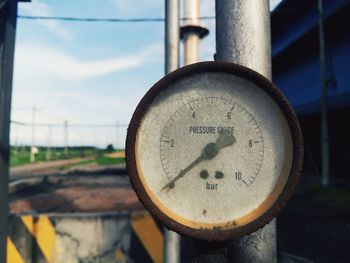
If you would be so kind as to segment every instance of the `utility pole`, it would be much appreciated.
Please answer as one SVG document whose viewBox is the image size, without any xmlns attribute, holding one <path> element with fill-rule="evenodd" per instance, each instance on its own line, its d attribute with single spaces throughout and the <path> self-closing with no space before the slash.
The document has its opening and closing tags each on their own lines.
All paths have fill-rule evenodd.
<svg viewBox="0 0 350 263">
<path fill-rule="evenodd" d="M 251 68 L 271 80 L 271 52 L 270 29 L 270 23 L 269 0 L 216 0 L 216 59 L 220 61 L 226 61 L 236 63 Z M 273 263 L 277 261 L 276 256 L 276 221 L 274 220 L 263 228 L 249 235 L 233 241 L 229 244 L 229 252 L 230 262 L 251 263 L 249 262 L 269 263 Z"/>
<path fill-rule="evenodd" d="M 35 162 L 35 153 L 34 149 L 35 145 L 35 135 L 36 117 L 36 110 L 37 110 L 35 106 L 33 106 L 32 111 L 32 122 L 31 139 L 30 156 L 30 161 L 31 163 Z"/>
<path fill-rule="evenodd" d="M 46 160 L 48 160 L 48 162 L 51 158 L 51 149 L 52 133 L 52 125 L 49 125 L 48 134 L 48 141 L 46 155 Z"/>
<path fill-rule="evenodd" d="M 68 157 L 68 121 L 66 120 L 64 120 L 64 156 L 67 157 Z"/>
<path fill-rule="evenodd" d="M 179 0 L 165 0 L 165 75 L 175 70 L 179 67 L 179 41 L 180 34 L 179 27 Z M 164 263 L 180 263 L 180 242 L 181 240 L 179 235 L 171 230 L 165 229 L 164 234 Z"/>
<path fill-rule="evenodd" d="M 22 143 L 21 146 L 21 153 L 20 151 L 21 158 L 25 158 L 26 154 L 26 147 L 24 143 Z"/>
<path fill-rule="evenodd" d="M 16 132 L 15 137 L 14 142 L 15 140 L 14 147 L 14 155 L 17 162 L 18 158 L 18 136 Z M 10 157 L 11 155 L 11 147 L 10 149 Z"/>
<path fill-rule="evenodd" d="M 9 142 L 10 124 L 11 102 L 12 89 L 13 67 L 16 28 L 17 6 L 17 1 L 13 0 L 13 1 L 0 0 L 0 71 L 0 144 L 1 148 L 0 155 L 0 263 L 6 263 L 7 231 L 8 209 L 8 188 L 9 166 Z"/>
<path fill-rule="evenodd" d="M 97 157 L 97 137 L 95 133 L 94 136 L 94 157 Z"/>
<path fill-rule="evenodd" d="M 18 144 L 18 127 L 14 126 L 11 126 L 11 128 L 13 132 L 14 136 L 13 141 L 13 143 L 11 137 L 10 139 L 10 161 L 12 157 L 16 162 L 18 160 L 19 148 L 18 150 L 19 145 Z"/>
<path fill-rule="evenodd" d="M 119 123 L 117 120 L 116 125 L 116 142 L 115 149 L 117 150 L 118 149 L 119 141 Z"/>
<path fill-rule="evenodd" d="M 319 35 L 319 49 L 321 81 L 321 136 L 322 158 L 322 173 L 321 182 L 323 186 L 328 187 L 329 185 L 329 149 L 328 126 L 328 86 L 326 68 L 326 56 L 325 37 L 324 33 L 323 12 L 323 0 L 318 0 L 318 13 Z"/>
<path fill-rule="evenodd" d="M 187 65 L 198 62 L 199 60 L 199 44 L 200 40 L 209 34 L 208 30 L 200 25 L 199 17 L 200 11 L 200 4 L 199 0 L 185 0 L 184 3 L 184 11 L 185 17 L 184 24 L 181 28 L 180 36 L 184 43 L 184 64 Z"/>
</svg>

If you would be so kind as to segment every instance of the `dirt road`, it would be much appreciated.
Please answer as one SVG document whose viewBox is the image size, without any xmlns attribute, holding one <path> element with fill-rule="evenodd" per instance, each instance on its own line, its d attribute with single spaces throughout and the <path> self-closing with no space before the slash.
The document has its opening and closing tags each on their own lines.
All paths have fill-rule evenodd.
<svg viewBox="0 0 350 263">
<path fill-rule="evenodd" d="M 35 174 L 46 174 L 62 170 L 63 166 L 73 165 L 83 161 L 89 160 L 92 158 L 75 158 L 77 159 L 61 160 L 54 161 L 39 163 L 29 164 L 16 167 L 11 167 L 10 170 L 10 179 L 12 179 L 21 176 L 29 176 Z"/>
</svg>

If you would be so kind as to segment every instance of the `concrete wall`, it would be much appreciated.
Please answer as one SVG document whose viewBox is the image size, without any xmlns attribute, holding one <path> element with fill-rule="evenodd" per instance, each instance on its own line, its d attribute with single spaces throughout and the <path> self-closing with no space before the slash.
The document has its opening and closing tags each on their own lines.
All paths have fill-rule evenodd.
<svg viewBox="0 0 350 263">
<path fill-rule="evenodd" d="M 57 214 L 35 215 L 24 215 L 10 216 L 8 247 L 8 262 L 20 262 L 39 263 L 43 262 L 72 263 L 79 263 L 132 262 L 162 262 L 163 252 L 163 236 L 156 223 L 147 212 L 143 211 L 139 212 L 94 213 L 90 214 Z"/>
</svg>

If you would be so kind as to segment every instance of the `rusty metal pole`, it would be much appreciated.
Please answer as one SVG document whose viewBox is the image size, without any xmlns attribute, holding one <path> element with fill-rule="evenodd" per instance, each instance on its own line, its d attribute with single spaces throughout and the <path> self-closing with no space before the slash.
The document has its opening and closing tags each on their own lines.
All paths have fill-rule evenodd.
<svg viewBox="0 0 350 263">
<path fill-rule="evenodd" d="M 7 0 L 0 0 L 0 71 L 0 148 L 1 146 L 0 153 L 0 263 L 6 263 L 7 233 L 8 203 L 8 188 L 9 166 L 10 151 L 9 146 L 10 118 L 12 90 L 13 65 L 15 41 L 17 6 L 17 0 L 5 1 Z"/>
<path fill-rule="evenodd" d="M 270 21 L 269 0 L 216 0 L 216 60 L 232 62 L 251 68 L 271 80 L 271 50 L 270 27 Z M 273 263 L 277 261 L 276 256 L 276 223 L 275 220 L 256 232 L 242 238 L 232 241 L 229 246 L 229 262 L 235 262 L 246 263 L 250 262 L 269 263 Z"/>
<path fill-rule="evenodd" d="M 199 58 L 199 37 L 197 33 L 189 30 L 187 32 L 183 32 L 184 48 L 184 64 L 186 65 L 198 62 Z M 184 23 L 185 26 L 181 28 L 184 28 L 190 25 L 195 26 L 199 26 L 199 0 L 188 0 L 184 2 L 184 14 L 185 18 Z"/>
<path fill-rule="evenodd" d="M 208 35 L 209 31 L 205 28 L 200 25 L 199 17 L 200 11 L 200 4 L 199 0 L 185 0 L 184 3 L 184 23 L 181 29 L 181 38 L 184 43 L 184 64 L 187 65 L 198 62 L 199 60 L 199 44 L 201 39 Z"/>
<path fill-rule="evenodd" d="M 165 3 L 165 75 L 175 70 L 179 67 L 179 44 L 180 40 L 179 11 L 179 0 L 166 0 Z M 176 233 L 172 231 L 165 229 L 164 242 L 164 263 L 180 263 L 180 236 Z"/>
<path fill-rule="evenodd" d="M 328 86 L 326 72 L 326 57 L 325 38 L 324 34 L 323 11 L 323 0 L 318 0 L 318 12 L 319 14 L 318 18 L 319 30 L 319 52 L 321 72 L 321 132 L 321 136 L 322 158 L 322 173 L 321 182 L 323 186 L 328 187 L 329 185 L 329 150 L 328 127 Z"/>
</svg>

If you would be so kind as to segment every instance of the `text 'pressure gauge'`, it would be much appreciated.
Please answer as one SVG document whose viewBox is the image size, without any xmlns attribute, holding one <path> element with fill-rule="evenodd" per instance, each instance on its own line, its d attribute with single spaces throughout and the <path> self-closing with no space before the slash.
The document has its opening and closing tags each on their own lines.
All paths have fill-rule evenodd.
<svg viewBox="0 0 350 263">
<path fill-rule="evenodd" d="M 204 62 L 184 67 L 166 76 L 153 86 L 142 99 L 134 113 L 128 129 L 127 140 L 127 168 L 133 187 L 144 206 L 167 227 L 181 234 L 200 239 L 219 241 L 239 237 L 254 231 L 263 226 L 275 217 L 291 195 L 299 178 L 303 157 L 303 145 L 301 132 L 296 116 L 284 97 L 271 82 L 259 74 L 245 67 L 223 62 Z"/>
</svg>

